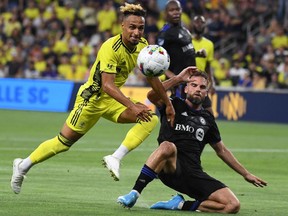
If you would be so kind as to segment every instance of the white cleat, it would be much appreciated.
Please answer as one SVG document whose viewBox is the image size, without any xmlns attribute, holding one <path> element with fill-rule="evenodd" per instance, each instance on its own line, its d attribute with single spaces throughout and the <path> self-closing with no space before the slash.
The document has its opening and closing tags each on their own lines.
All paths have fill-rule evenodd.
<svg viewBox="0 0 288 216">
<path fill-rule="evenodd" d="M 108 155 L 102 158 L 104 159 L 102 160 L 103 164 L 110 172 L 112 177 L 115 181 L 119 181 L 120 177 L 119 168 L 120 170 L 120 160 L 111 155 Z"/>
<path fill-rule="evenodd" d="M 24 173 L 19 170 L 19 164 L 24 160 L 20 158 L 16 158 L 13 162 L 13 174 L 11 180 L 11 187 L 15 194 L 19 194 L 21 190 L 22 183 L 25 177 Z"/>
</svg>

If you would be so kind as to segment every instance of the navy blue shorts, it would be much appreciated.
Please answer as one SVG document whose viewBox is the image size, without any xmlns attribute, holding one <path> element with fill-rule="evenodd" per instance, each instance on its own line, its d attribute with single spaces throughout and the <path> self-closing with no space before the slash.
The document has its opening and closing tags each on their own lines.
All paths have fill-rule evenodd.
<svg viewBox="0 0 288 216">
<path fill-rule="evenodd" d="M 208 197 L 214 192 L 220 189 L 227 187 L 226 185 L 210 176 L 205 172 L 201 169 L 189 169 L 189 172 L 186 171 L 185 167 L 181 166 L 181 164 L 177 158 L 177 165 L 176 172 L 172 174 L 168 174 L 163 172 L 163 171 L 158 174 L 158 178 L 167 186 L 181 193 L 185 194 L 194 199 L 201 201 L 207 200 Z"/>
</svg>

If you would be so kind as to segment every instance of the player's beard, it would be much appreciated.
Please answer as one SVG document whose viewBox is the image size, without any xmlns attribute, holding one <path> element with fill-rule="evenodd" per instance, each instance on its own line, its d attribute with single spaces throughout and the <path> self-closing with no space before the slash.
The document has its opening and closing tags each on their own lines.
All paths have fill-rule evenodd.
<svg viewBox="0 0 288 216">
<path fill-rule="evenodd" d="M 196 28 L 194 28 L 194 31 L 196 35 L 202 35 L 204 32 L 204 28 L 201 28 L 200 30 Z"/>
<path fill-rule="evenodd" d="M 198 97 L 193 97 L 193 96 L 189 98 L 186 98 L 193 104 L 198 106 L 199 105 L 203 103 L 204 99 L 203 97 L 203 99 Z"/>
</svg>

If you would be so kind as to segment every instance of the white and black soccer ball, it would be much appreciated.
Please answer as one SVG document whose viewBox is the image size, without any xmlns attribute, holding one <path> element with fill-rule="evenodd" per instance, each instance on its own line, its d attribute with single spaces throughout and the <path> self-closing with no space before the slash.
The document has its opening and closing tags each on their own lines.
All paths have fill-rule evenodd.
<svg viewBox="0 0 288 216">
<path fill-rule="evenodd" d="M 145 47 L 144 47 L 140 52 L 137 59 L 137 64 L 140 70 L 145 76 L 150 77 L 156 77 L 161 75 L 169 68 L 170 62 L 170 57 L 166 50 L 161 46 L 157 45 L 149 45 Z"/>
</svg>

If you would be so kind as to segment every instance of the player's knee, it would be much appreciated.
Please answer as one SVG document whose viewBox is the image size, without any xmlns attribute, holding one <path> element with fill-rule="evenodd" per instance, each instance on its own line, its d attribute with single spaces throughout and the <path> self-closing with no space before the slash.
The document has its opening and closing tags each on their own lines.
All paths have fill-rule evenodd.
<svg viewBox="0 0 288 216">
<path fill-rule="evenodd" d="M 150 121 L 146 122 L 141 122 L 142 125 L 145 126 L 146 129 L 150 132 L 155 128 L 158 123 L 159 119 L 158 121 L 158 116 L 154 113 L 152 113 L 152 118 L 151 116 Z"/>
<path fill-rule="evenodd" d="M 62 135 L 60 132 L 57 137 L 58 141 L 59 141 L 59 145 L 58 145 L 54 147 L 58 149 L 55 149 L 57 153 L 67 151 L 71 148 L 70 147 L 76 142 L 71 140 L 70 140 Z"/>
<path fill-rule="evenodd" d="M 163 157 L 167 158 L 172 157 L 176 155 L 177 149 L 174 143 L 167 141 L 163 141 L 165 142 L 162 142 L 160 146 L 161 150 L 161 153 Z"/>
<path fill-rule="evenodd" d="M 235 214 L 239 212 L 240 208 L 240 203 L 238 199 L 233 199 L 235 200 L 232 200 L 227 204 L 225 210 L 226 208 L 226 213 L 233 214 Z"/>
</svg>

